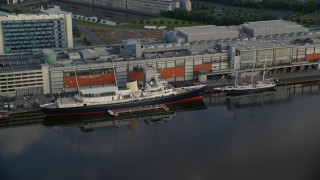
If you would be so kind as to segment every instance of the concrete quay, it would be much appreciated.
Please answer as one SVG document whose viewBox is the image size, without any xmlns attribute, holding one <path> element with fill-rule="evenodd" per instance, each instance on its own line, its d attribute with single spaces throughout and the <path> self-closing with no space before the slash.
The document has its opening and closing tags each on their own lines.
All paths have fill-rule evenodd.
<svg viewBox="0 0 320 180">
<path fill-rule="evenodd" d="M 12 98 L 8 100 L 0 100 L 1 109 L 4 109 L 4 103 L 11 104 L 14 108 L 6 109 L 9 115 L 19 114 L 21 113 L 32 112 L 41 110 L 38 104 L 38 102 L 42 104 L 49 103 L 50 97 L 42 95 L 37 96 L 25 97 L 20 97 Z M 267 79 L 274 79 L 277 85 L 283 85 L 301 83 L 309 82 L 314 81 L 320 81 L 320 71 L 315 70 L 313 71 L 306 71 L 276 74 L 266 76 Z M 206 82 L 202 82 L 201 84 L 205 84 L 208 85 L 207 92 L 210 93 L 214 93 L 213 88 L 221 86 L 231 85 L 234 83 L 234 79 L 230 78 L 220 79 L 221 80 L 214 79 L 210 79 Z M 201 82 L 186 81 L 181 82 L 171 82 L 172 85 L 180 86 L 191 85 L 195 83 L 197 84 Z M 245 78 L 240 78 L 238 82 L 250 82 L 250 76 Z M 263 77 L 257 77 L 259 78 L 254 78 L 254 80 L 260 79 Z M 64 96 L 62 93 L 60 96 Z M 58 95 L 53 95 L 56 96 Z"/>
</svg>

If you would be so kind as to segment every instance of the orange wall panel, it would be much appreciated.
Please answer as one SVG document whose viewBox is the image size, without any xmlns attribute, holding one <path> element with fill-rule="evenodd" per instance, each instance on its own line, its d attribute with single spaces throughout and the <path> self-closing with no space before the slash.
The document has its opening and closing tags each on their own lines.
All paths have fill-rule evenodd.
<svg viewBox="0 0 320 180">
<path fill-rule="evenodd" d="M 198 65 L 194 65 L 194 74 L 197 75 L 198 75 L 199 70 L 206 70 L 207 72 L 211 72 L 212 70 L 212 64 L 200 64 Z"/>
<path fill-rule="evenodd" d="M 78 82 L 79 87 L 86 86 L 90 86 L 108 84 L 115 84 L 115 77 L 113 73 L 109 73 L 107 74 L 97 74 L 93 75 L 75 76 L 68 76 L 64 77 L 64 87 L 66 88 L 70 88 L 77 87 L 77 80 Z"/>
<path fill-rule="evenodd" d="M 142 71 L 129 71 L 128 74 L 128 79 L 131 80 L 144 81 L 144 72 Z"/>
<path fill-rule="evenodd" d="M 306 57 L 307 62 L 308 61 L 319 60 L 320 58 L 320 53 L 315 53 L 317 54 L 307 54 Z"/>
<path fill-rule="evenodd" d="M 178 67 L 161 68 L 158 68 L 158 72 L 160 72 L 160 76 L 162 79 L 173 78 L 180 77 L 184 77 L 185 75 L 185 67 L 183 66 L 180 66 Z"/>
</svg>

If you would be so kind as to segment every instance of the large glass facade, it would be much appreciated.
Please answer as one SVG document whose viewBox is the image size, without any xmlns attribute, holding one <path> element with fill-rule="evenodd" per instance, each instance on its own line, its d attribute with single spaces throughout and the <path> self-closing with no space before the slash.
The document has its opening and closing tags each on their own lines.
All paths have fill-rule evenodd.
<svg viewBox="0 0 320 180">
<path fill-rule="evenodd" d="M 4 42 L 4 49 L 5 53 L 25 52 L 29 52 L 36 48 L 62 48 L 66 47 L 65 27 L 65 23 L 63 19 L 44 19 L 42 20 L 18 20 L 2 21 L 3 34 Z"/>
</svg>

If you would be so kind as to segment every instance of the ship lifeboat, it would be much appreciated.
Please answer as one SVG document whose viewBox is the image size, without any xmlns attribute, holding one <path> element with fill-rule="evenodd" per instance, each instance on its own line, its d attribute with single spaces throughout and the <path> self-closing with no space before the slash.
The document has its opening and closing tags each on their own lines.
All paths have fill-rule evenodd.
<svg viewBox="0 0 320 180">
<path fill-rule="evenodd" d="M 110 116 L 114 116 L 114 112 L 111 110 L 107 110 L 107 112 Z"/>
</svg>

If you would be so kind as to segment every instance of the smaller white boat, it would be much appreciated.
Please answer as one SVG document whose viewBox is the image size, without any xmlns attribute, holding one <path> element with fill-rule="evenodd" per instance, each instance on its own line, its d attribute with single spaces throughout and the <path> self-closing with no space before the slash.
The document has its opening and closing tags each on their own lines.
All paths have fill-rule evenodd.
<svg viewBox="0 0 320 180">
<path fill-rule="evenodd" d="M 243 94 L 249 94 L 258 92 L 262 92 L 267 91 L 273 89 L 276 85 L 276 83 L 271 79 L 265 79 L 265 63 L 264 65 L 263 76 L 262 80 L 254 82 L 253 81 L 253 71 L 251 77 L 251 82 L 249 83 L 244 83 L 238 84 L 237 79 L 238 81 L 237 74 L 236 76 L 234 85 L 230 86 L 221 87 L 213 88 L 216 90 L 220 91 L 225 92 L 232 95 Z"/>
</svg>

